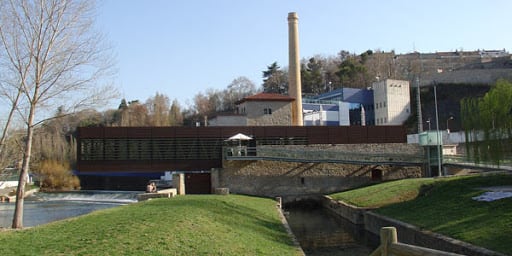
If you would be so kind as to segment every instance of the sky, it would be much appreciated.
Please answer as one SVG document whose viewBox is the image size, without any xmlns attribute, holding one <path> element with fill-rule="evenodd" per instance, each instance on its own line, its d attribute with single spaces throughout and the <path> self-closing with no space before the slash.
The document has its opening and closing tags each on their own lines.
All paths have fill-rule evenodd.
<svg viewBox="0 0 512 256">
<path fill-rule="evenodd" d="M 116 59 L 118 73 L 115 78 L 115 84 L 124 99 L 145 101 L 157 93 L 167 95 L 171 100 L 176 99 L 185 107 L 190 105 L 194 96 L 209 89 L 224 90 L 236 77 L 247 77 L 259 88 L 262 83 L 262 72 L 275 61 L 282 67 L 288 67 L 288 26 L 287 17 L 289 12 L 296 12 L 299 18 L 299 45 L 301 58 L 309 58 L 316 55 L 335 56 L 342 50 L 359 54 L 369 49 L 405 53 L 416 51 L 424 53 L 430 52 L 480 49 L 512 51 L 512 40 L 510 12 L 512 8 L 512 0 L 428 0 L 422 1 L 396 0 L 225 0 L 105 0 L 98 5 L 97 26 L 112 46 Z M 116 108 L 120 101 L 113 104 Z"/>
</svg>

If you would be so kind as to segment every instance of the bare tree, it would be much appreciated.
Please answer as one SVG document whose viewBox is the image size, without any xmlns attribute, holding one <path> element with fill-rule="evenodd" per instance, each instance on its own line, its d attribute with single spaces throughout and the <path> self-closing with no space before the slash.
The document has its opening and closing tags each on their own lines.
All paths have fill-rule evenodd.
<svg viewBox="0 0 512 256">
<path fill-rule="evenodd" d="M 223 100 L 223 111 L 227 111 L 234 110 L 236 102 L 247 96 L 254 94 L 256 91 L 256 87 L 254 83 L 246 77 L 242 76 L 234 79 L 227 87 L 224 91 Z"/>
<path fill-rule="evenodd" d="M 2 62 L 1 72 L 11 81 L 13 91 L 19 90 L 22 97 L 16 105 L 16 109 L 25 123 L 26 127 L 26 137 L 22 164 L 16 196 L 17 198 L 13 220 L 12 228 L 22 228 L 24 194 L 30 163 L 34 128 L 48 117 L 44 116 L 41 110 L 63 105 L 66 109 L 65 113 L 70 113 L 85 107 L 90 107 L 94 104 L 105 104 L 105 100 L 111 99 L 113 95 L 112 87 L 100 85 L 104 78 L 111 74 L 112 66 L 112 60 L 109 47 L 105 46 L 101 34 L 94 30 L 94 1 L 48 0 L 5 0 L 0 2 L 0 49 L 6 57 L 7 62 Z"/>
</svg>

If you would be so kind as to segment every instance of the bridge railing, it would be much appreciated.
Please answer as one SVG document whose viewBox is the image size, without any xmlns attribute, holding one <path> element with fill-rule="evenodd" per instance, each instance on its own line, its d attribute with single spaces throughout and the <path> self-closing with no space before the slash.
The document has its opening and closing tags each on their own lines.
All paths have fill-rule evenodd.
<svg viewBox="0 0 512 256">
<path fill-rule="evenodd" d="M 425 161 L 423 155 L 407 153 L 374 153 L 368 152 L 364 153 L 360 152 L 351 152 L 332 150 L 310 149 L 273 148 L 267 147 L 245 147 L 228 148 L 228 152 L 226 155 L 228 160 L 242 160 L 250 158 L 265 159 L 291 161 L 324 162 L 368 164 L 423 164 Z"/>
<path fill-rule="evenodd" d="M 444 155 L 443 158 L 443 164 L 448 164 L 461 165 L 478 168 L 477 167 L 483 168 L 496 169 L 508 170 L 512 170 L 512 160 L 509 160 L 511 159 L 501 161 L 499 165 L 491 161 L 481 161 L 477 163 L 475 163 L 472 159 L 468 159 L 467 156 L 463 155 Z"/>
</svg>

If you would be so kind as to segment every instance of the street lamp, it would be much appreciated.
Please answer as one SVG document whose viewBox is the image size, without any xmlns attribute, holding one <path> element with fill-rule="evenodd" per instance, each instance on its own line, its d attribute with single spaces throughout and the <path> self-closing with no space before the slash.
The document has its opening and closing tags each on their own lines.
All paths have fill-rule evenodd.
<svg viewBox="0 0 512 256">
<path fill-rule="evenodd" d="M 447 119 L 446 123 L 447 133 L 450 133 L 449 125 L 449 121 L 455 119 L 453 118 L 455 117 L 451 116 Z"/>
</svg>

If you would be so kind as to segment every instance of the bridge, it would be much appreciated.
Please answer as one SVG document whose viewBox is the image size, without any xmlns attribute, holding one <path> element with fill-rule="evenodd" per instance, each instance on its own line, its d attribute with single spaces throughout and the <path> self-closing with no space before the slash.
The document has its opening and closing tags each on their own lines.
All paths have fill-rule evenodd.
<svg viewBox="0 0 512 256">
<path fill-rule="evenodd" d="M 336 163 L 360 165 L 382 165 L 405 166 L 421 166 L 425 165 L 426 161 L 425 157 L 417 152 L 404 152 L 400 153 L 388 152 L 384 153 L 341 151 L 338 149 L 307 149 L 303 148 L 297 149 L 278 147 L 235 147 L 225 147 L 225 159 L 233 161 L 241 160 L 245 161 L 250 160 L 259 160 L 308 163 Z"/>
<path fill-rule="evenodd" d="M 463 155 L 444 155 L 443 158 L 442 165 L 449 168 L 452 167 L 458 168 L 473 169 L 484 171 L 499 171 L 512 172 L 512 159 L 507 159 L 503 161 L 498 164 L 488 161 L 483 161 L 476 163 L 470 159 Z"/>
</svg>

